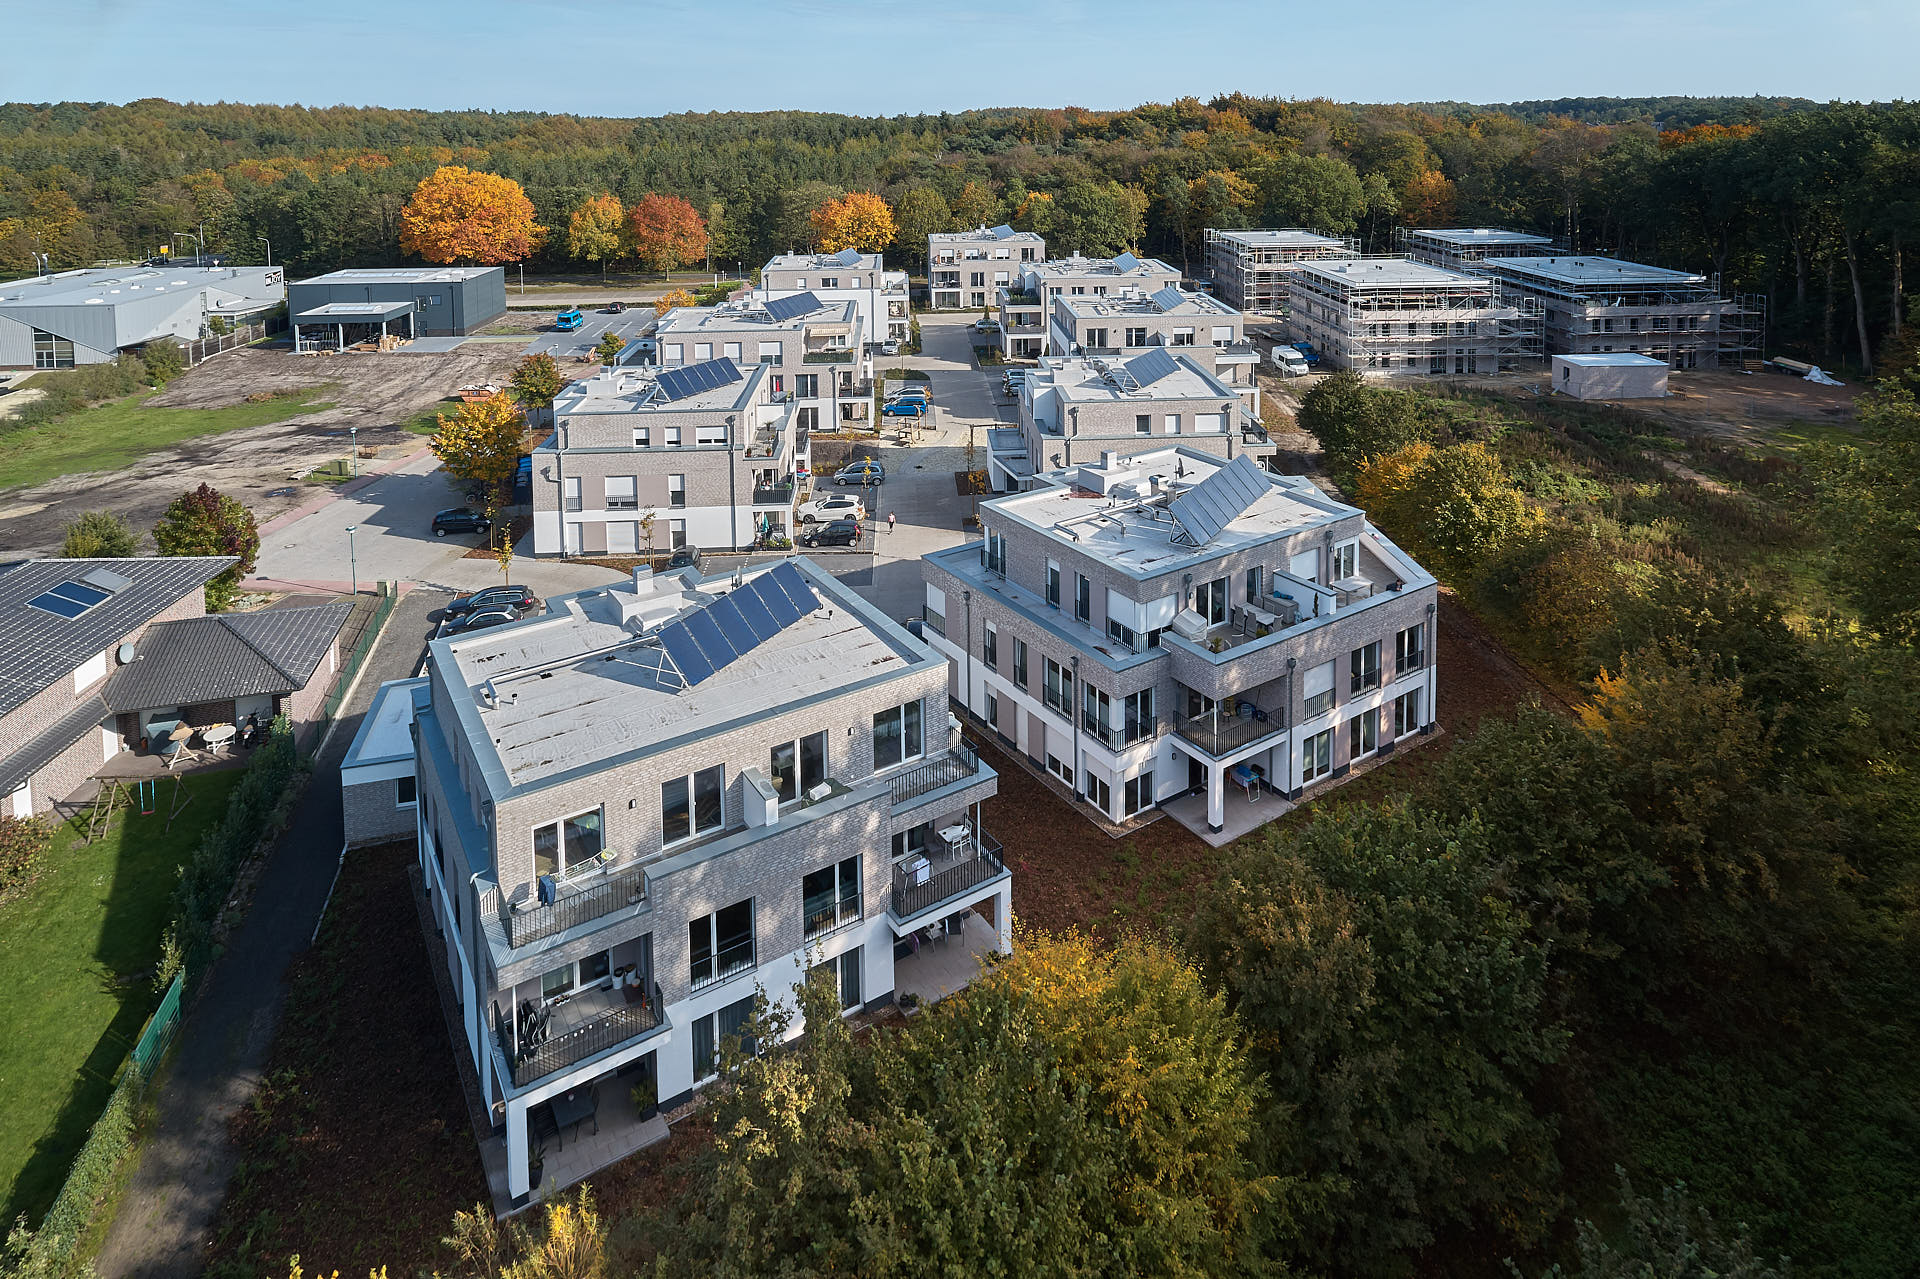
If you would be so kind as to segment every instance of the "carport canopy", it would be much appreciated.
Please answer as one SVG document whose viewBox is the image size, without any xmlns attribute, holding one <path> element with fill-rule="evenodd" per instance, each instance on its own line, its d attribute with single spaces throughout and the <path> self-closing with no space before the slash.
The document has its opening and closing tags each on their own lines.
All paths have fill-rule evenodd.
<svg viewBox="0 0 1920 1279">
<path fill-rule="evenodd" d="M 340 302 L 330 303 L 299 313 L 292 318 L 294 323 L 305 324 L 381 323 L 416 310 L 414 299 L 391 302 Z"/>
</svg>

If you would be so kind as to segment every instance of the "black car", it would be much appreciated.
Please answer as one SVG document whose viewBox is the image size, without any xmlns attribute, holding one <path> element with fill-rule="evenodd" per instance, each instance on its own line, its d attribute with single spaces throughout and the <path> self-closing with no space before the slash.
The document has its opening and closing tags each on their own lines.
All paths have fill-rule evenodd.
<svg viewBox="0 0 1920 1279">
<path fill-rule="evenodd" d="M 487 608 L 450 621 L 445 626 L 444 633 L 448 635 L 464 635 L 519 620 L 519 615 L 513 610 L 502 608 Z"/>
<path fill-rule="evenodd" d="M 456 599 L 446 606 L 445 616 L 450 618 L 491 609 L 509 609 L 523 616 L 538 607 L 540 602 L 528 586 L 508 585 L 483 589 Z"/>
<path fill-rule="evenodd" d="M 837 520 L 825 525 L 815 527 L 801 537 L 801 545 L 810 548 L 824 546 L 844 546 L 851 547 L 857 545 L 860 535 L 860 526 L 853 520 Z"/>
<path fill-rule="evenodd" d="M 460 507 L 441 511 L 433 517 L 432 530 L 435 536 L 445 536 L 450 533 L 488 532 L 491 524 L 487 516 L 468 507 Z"/>
<path fill-rule="evenodd" d="M 686 546 L 671 553 L 666 566 L 667 572 L 691 567 L 697 572 L 701 570 L 702 560 L 701 552 L 697 547 Z"/>
<path fill-rule="evenodd" d="M 606 313 L 619 314 L 624 313 L 628 308 L 628 304 L 623 301 L 612 301 L 604 309 Z"/>
</svg>

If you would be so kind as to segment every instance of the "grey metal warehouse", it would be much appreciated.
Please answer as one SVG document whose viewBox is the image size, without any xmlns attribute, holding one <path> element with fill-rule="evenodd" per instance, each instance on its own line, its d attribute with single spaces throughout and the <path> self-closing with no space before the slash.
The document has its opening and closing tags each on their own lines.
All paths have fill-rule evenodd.
<svg viewBox="0 0 1920 1279">
<path fill-rule="evenodd" d="M 215 319 L 239 326 L 278 306 L 285 291 L 280 267 L 131 266 L 83 269 L 0 282 L 0 367 L 56 369 L 113 361 L 117 353 L 166 336 L 189 342 L 203 337 Z"/>
<path fill-rule="evenodd" d="M 341 347 L 391 334 L 406 338 L 471 335 L 506 311 L 505 272 L 501 266 L 457 267 L 344 269 L 287 285 L 288 310 L 297 349 Z"/>
</svg>

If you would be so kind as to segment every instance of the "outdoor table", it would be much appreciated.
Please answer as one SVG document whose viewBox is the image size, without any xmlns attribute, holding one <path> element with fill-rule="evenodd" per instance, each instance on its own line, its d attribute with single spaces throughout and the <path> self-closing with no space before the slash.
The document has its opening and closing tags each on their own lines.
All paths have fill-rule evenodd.
<svg viewBox="0 0 1920 1279">
<path fill-rule="evenodd" d="M 236 736 L 237 730 L 233 724 L 220 724 L 206 728 L 202 734 L 203 740 L 209 747 L 217 752 Z"/>
<path fill-rule="evenodd" d="M 583 1086 L 555 1095 L 549 1103 L 557 1129 L 563 1131 L 569 1128 L 574 1129 L 576 1137 L 579 1125 L 589 1119 L 594 1119 L 597 1127 L 597 1099 L 590 1088 Z"/>
<path fill-rule="evenodd" d="M 971 832 L 966 824 L 962 823 L 942 829 L 937 832 L 939 836 L 948 846 L 953 853 L 957 855 L 964 851 L 966 842 Z"/>
</svg>

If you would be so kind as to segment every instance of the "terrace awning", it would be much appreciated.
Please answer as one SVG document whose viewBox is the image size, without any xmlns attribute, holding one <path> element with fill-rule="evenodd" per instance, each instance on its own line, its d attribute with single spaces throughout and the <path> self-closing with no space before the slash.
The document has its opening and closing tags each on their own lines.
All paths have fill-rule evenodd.
<svg viewBox="0 0 1920 1279">
<path fill-rule="evenodd" d="M 404 315 L 416 309 L 415 301 L 408 299 L 389 302 L 341 302 L 329 303 L 300 313 L 292 317 L 293 324 L 309 324 L 378 323 Z"/>
</svg>

